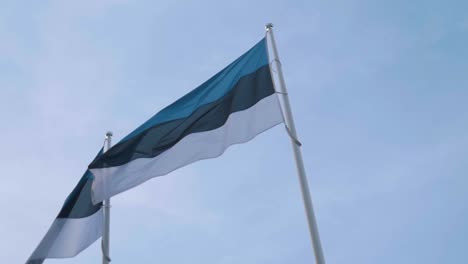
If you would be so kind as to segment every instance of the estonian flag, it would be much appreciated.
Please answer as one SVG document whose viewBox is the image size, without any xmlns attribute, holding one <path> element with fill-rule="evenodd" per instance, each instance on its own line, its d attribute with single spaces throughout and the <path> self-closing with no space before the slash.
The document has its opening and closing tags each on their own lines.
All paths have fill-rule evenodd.
<svg viewBox="0 0 468 264">
<path fill-rule="evenodd" d="M 266 39 L 264 38 L 246 53 L 203 84 L 158 113 L 104 153 L 99 153 L 65 202 L 62 209 L 43 239 L 26 263 L 31 264 L 40 264 L 47 258 L 65 258 L 75 256 L 94 242 L 102 235 L 103 220 L 102 201 L 115 195 L 138 185 L 154 177 L 164 175 L 176 169 L 202 159 L 214 158 L 222 154 L 230 145 L 247 142 L 264 131 L 283 122 L 281 107 L 274 88 L 269 66 Z"/>
<path fill-rule="evenodd" d="M 167 174 L 174 170 L 199 160 L 217 157 L 221 155 L 230 145 L 247 142 L 264 131 L 284 121 L 280 105 L 274 87 L 269 65 L 266 37 L 247 52 L 207 81 L 192 91 L 158 113 L 92 162 L 89 167 L 95 178 L 92 185 L 93 202 L 97 203 L 134 187 L 154 177 Z"/>
<path fill-rule="evenodd" d="M 57 217 L 40 243 L 25 264 L 42 264 L 46 258 L 67 258 L 75 256 L 94 242 L 102 235 L 103 220 L 102 203 L 93 204 L 91 200 L 91 187 L 93 176 L 88 169 L 65 201 L 63 206 Z M 102 148 L 98 155 L 102 155 Z"/>
</svg>

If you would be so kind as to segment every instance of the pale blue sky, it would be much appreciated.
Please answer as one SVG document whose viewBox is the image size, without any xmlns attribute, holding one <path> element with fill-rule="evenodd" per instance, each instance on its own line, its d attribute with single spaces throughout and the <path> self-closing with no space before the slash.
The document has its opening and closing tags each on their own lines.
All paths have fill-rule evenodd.
<svg viewBox="0 0 468 264">
<path fill-rule="evenodd" d="M 93 0 L 71 1 L 4 1 L 0 3 L 0 135 L 2 178 L 0 189 L 0 258 L 2 263 L 23 263 L 39 242 L 57 214 L 64 200 L 102 144 L 105 131 L 113 130 L 116 142 L 158 111 L 209 78 L 256 43 L 264 34 L 264 23 L 273 22 L 297 124 L 327 263 L 409 263 L 468 263 L 468 251 L 468 1 L 445 1 L 159 1 Z M 253 264 L 314 263 L 297 179 L 288 138 L 283 128 L 278 126 L 246 144 L 232 147 L 220 158 L 200 162 L 151 181 L 113 199 L 111 226 L 111 256 L 114 263 L 191 263 Z M 100 263 L 100 244 L 96 243 L 74 259 L 50 260 L 46 263 Z"/>
</svg>

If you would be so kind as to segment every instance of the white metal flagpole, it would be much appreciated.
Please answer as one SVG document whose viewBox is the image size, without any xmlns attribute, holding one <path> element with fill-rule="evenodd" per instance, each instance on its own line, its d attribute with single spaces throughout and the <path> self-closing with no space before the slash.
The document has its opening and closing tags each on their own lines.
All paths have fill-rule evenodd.
<svg viewBox="0 0 468 264">
<path fill-rule="evenodd" d="M 270 37 L 271 45 L 274 58 L 273 61 L 277 65 L 280 93 L 283 99 L 286 128 L 290 136 L 300 184 L 302 193 L 303 200 L 307 217 L 316 263 L 317 264 L 325 264 L 325 261 L 322 249 L 317 225 L 313 208 L 312 201 L 309 189 L 300 146 L 301 144 L 298 140 L 294 121 L 291 109 L 288 95 L 282 71 L 281 63 L 279 57 L 273 33 L 273 23 L 266 24 L 266 32 Z"/>
<path fill-rule="evenodd" d="M 104 220 L 103 225 L 102 246 L 102 263 L 105 264 L 109 264 L 111 260 L 109 256 L 110 234 L 110 199 L 107 199 L 103 201 L 103 208 Z M 106 143 L 104 147 L 104 152 L 105 152 L 111 148 L 111 139 L 113 135 L 111 131 L 110 131 L 106 133 Z"/>
</svg>

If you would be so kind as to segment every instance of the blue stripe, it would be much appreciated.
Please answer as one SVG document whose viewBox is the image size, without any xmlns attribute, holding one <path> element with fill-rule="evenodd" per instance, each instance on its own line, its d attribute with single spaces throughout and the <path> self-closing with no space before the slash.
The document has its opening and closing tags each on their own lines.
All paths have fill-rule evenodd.
<svg viewBox="0 0 468 264">
<path fill-rule="evenodd" d="M 87 217 L 93 214 L 98 211 L 101 207 L 103 203 L 99 203 L 95 205 L 92 203 L 91 194 L 91 184 L 94 179 L 94 175 L 88 170 L 86 171 L 76 186 L 66 199 L 62 208 L 57 217 L 58 218 L 80 218 Z M 96 157 L 96 158 L 100 157 L 103 153 L 103 149 L 102 147 Z"/>
<path fill-rule="evenodd" d="M 138 135 L 144 131 L 159 124 L 169 121 L 184 118 L 189 116 L 199 107 L 217 100 L 227 94 L 239 80 L 244 76 L 254 72 L 263 66 L 268 64 L 268 59 L 266 43 L 265 37 L 247 52 L 207 81 L 195 89 L 172 104 L 162 110 L 120 141 L 125 141 Z"/>
</svg>

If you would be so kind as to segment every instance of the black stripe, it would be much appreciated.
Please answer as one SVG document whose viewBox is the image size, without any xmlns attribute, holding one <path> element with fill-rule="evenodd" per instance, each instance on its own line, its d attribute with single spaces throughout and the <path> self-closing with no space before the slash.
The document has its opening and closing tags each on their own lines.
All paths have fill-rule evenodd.
<svg viewBox="0 0 468 264">
<path fill-rule="evenodd" d="M 30 259 L 25 263 L 28 264 L 41 264 L 46 260 L 43 258 L 39 258 L 41 259 Z"/>
<path fill-rule="evenodd" d="M 170 121 L 160 124 L 148 129 L 139 135 L 126 141 L 120 142 L 92 162 L 89 167 L 90 169 L 112 167 L 122 165 L 139 158 L 150 158 L 155 157 L 173 146 L 183 138 L 188 135 L 194 133 L 212 130 L 223 126 L 231 113 L 245 110 L 251 107 L 264 98 L 274 93 L 274 89 L 268 64 L 254 72 L 241 78 L 225 96 L 211 103 L 201 106 L 188 117 Z"/>
<path fill-rule="evenodd" d="M 97 204 L 93 205 L 91 198 L 91 188 L 93 176 L 89 170 L 87 170 L 80 180 L 76 186 L 67 198 L 62 208 L 57 217 L 58 218 L 81 218 L 89 216 L 93 214 L 98 211 L 102 207 L 102 203 Z"/>
</svg>

